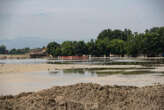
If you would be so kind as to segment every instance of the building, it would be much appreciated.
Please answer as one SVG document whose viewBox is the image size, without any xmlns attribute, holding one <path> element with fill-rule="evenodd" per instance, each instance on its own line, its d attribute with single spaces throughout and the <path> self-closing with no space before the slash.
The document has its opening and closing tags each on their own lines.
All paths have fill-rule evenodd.
<svg viewBox="0 0 164 110">
<path fill-rule="evenodd" d="M 46 53 L 46 48 L 38 48 L 34 49 L 31 49 L 31 50 L 29 54 L 30 58 L 42 58 L 48 56 L 47 51 Z"/>
<path fill-rule="evenodd" d="M 58 58 L 61 60 L 88 60 L 90 58 L 87 56 L 59 56 Z"/>
</svg>

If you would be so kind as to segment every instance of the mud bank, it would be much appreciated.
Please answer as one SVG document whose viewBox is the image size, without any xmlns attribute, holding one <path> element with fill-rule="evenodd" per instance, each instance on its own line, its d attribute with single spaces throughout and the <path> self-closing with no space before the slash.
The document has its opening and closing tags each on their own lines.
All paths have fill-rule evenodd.
<svg viewBox="0 0 164 110">
<path fill-rule="evenodd" d="M 0 99 L 0 110 L 160 110 L 162 107 L 164 99 L 162 99 L 164 95 L 163 90 L 164 92 L 164 85 L 157 85 L 146 87 L 139 88 L 135 87 L 125 86 L 101 86 L 97 84 L 93 84 L 89 83 L 86 84 L 82 83 L 80 84 L 73 85 L 67 86 L 57 86 L 50 89 L 44 90 L 38 92 L 32 93 L 24 93 L 14 96 L 1 96 Z"/>
<path fill-rule="evenodd" d="M 126 68 L 124 69 L 129 68 L 140 68 L 143 66 L 137 65 L 88 65 L 84 64 L 86 65 L 80 64 L 0 64 L 0 73 L 16 73 L 31 72 L 47 71 L 53 71 L 57 69 L 59 70 L 66 69 L 74 69 L 87 68 L 91 68 L 89 69 L 94 68 Z"/>
<path fill-rule="evenodd" d="M 0 73 L 18 73 L 31 72 L 48 71 L 62 70 L 69 69 L 98 69 L 105 68 L 114 69 L 118 68 L 117 69 L 121 68 L 119 69 L 131 69 L 129 68 L 136 69 L 141 69 L 142 67 L 142 69 L 146 68 L 145 69 L 149 68 L 149 71 L 156 72 L 163 72 L 164 74 L 164 66 L 163 64 L 152 68 L 148 67 L 146 67 L 139 65 L 97 65 L 81 64 L 0 64 Z"/>
<path fill-rule="evenodd" d="M 19 55 L 13 55 L 3 54 L 5 55 L 1 54 L 0 55 L 0 59 L 27 59 L 31 57 L 27 54 Z"/>
</svg>

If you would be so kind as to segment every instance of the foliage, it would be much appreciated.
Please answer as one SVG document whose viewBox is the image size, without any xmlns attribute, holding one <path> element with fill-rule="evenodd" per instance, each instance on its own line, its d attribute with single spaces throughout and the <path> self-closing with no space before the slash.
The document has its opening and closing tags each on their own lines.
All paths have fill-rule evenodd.
<svg viewBox="0 0 164 110">
<path fill-rule="evenodd" d="M 85 54 L 95 56 L 105 56 L 103 55 L 109 56 L 111 52 L 111 54 L 121 55 L 122 56 L 127 55 L 131 56 L 136 57 L 140 55 L 148 56 L 149 57 L 158 56 L 164 53 L 164 27 L 153 27 L 153 28 L 145 30 L 145 33 L 138 33 L 136 32 L 132 33 L 132 31 L 128 29 L 120 30 L 116 29 L 116 30 L 107 29 L 102 31 L 98 36 L 96 40 L 91 39 L 90 41 L 86 43 L 83 41 L 66 41 L 61 44 L 61 45 L 55 42 L 53 42 L 49 43 L 47 47 L 48 53 L 53 55 L 54 56 L 58 56 L 62 55 L 67 56 L 74 55 L 78 55 L 80 56 Z"/>
<path fill-rule="evenodd" d="M 89 42 L 79 41 L 64 41 L 64 42 L 60 44 L 54 41 L 55 42 L 50 42 L 47 46 L 47 53 L 53 56 L 53 57 L 62 56 L 70 56 L 75 55 L 80 56 L 84 55 L 101 56 L 105 56 L 103 55 L 109 56 L 110 54 L 114 54 L 122 56 L 126 55 L 136 57 L 140 55 L 151 57 L 157 56 L 164 55 L 164 27 L 154 27 L 150 29 L 146 29 L 144 33 L 140 33 L 134 32 L 134 33 L 129 29 L 120 30 L 118 29 L 113 30 L 109 29 L 104 30 L 99 34 L 95 40 L 91 39 Z M 0 47 L 0 54 L 6 54 L 4 53 L 15 54 L 22 54 L 27 53 L 31 50 L 29 48 L 17 49 L 13 49 L 9 51 L 6 48 L 6 46 L 2 45 Z"/>
<path fill-rule="evenodd" d="M 146 55 L 150 57 L 154 57 L 159 55 L 162 51 L 162 48 L 161 47 L 159 35 L 156 33 L 149 33 L 145 34 L 145 36 L 146 38 L 144 44 L 145 46 L 144 47 Z"/>
<path fill-rule="evenodd" d="M 87 41 L 86 47 L 87 45 L 88 54 L 93 56 L 97 56 L 98 54 L 98 53 L 95 41 L 92 39 L 88 42 Z"/>
<path fill-rule="evenodd" d="M 111 53 L 114 54 L 124 56 L 125 52 L 126 52 L 125 47 L 125 42 L 123 40 L 117 39 L 112 39 L 114 40 L 110 41 L 109 46 Z"/>
<path fill-rule="evenodd" d="M 9 52 L 9 54 L 24 54 L 29 52 L 30 50 L 30 48 L 17 49 L 13 48 L 15 49 L 11 49 Z"/>
<path fill-rule="evenodd" d="M 0 45 L 0 54 L 5 54 L 7 50 L 6 51 L 6 46 L 4 45 Z"/>
<path fill-rule="evenodd" d="M 106 38 L 102 40 L 97 40 L 96 43 L 97 55 L 95 56 L 103 56 L 104 55 L 109 56 L 110 52 L 109 43 L 110 43 L 108 38 Z"/>
<path fill-rule="evenodd" d="M 126 41 L 127 41 L 129 35 L 130 36 L 132 33 L 132 31 L 128 29 L 126 29 L 123 31 L 117 29 L 115 30 L 107 29 L 105 30 L 104 30 L 99 34 L 97 38 L 100 39 L 106 39 L 106 38 L 110 40 L 116 39 L 120 39 Z"/>
<path fill-rule="evenodd" d="M 74 46 L 73 51 L 75 52 L 72 52 L 76 55 L 81 56 L 85 54 L 88 54 L 88 50 L 86 45 L 84 41 L 74 41 L 73 44 L 73 48 Z"/>
<path fill-rule="evenodd" d="M 144 38 L 143 34 L 139 34 L 135 33 L 137 34 L 130 36 L 126 44 L 126 50 L 128 55 L 135 57 L 142 54 L 142 53 L 145 54 L 145 47 L 144 49 L 145 37 Z"/>
<path fill-rule="evenodd" d="M 60 46 L 57 42 L 53 41 L 55 42 L 50 42 L 47 46 L 47 53 L 53 56 L 59 56 L 61 52 Z"/>
<path fill-rule="evenodd" d="M 70 56 L 75 55 L 75 53 L 73 49 L 74 49 L 73 44 L 73 42 L 71 41 L 64 41 L 61 46 L 61 55 L 66 56 Z"/>
</svg>

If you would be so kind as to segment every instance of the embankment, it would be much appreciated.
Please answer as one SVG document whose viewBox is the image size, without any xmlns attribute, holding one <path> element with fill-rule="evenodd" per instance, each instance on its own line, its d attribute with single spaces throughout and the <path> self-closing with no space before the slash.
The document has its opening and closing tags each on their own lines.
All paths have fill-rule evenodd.
<svg viewBox="0 0 164 110">
<path fill-rule="evenodd" d="M 1 96 L 0 99 L 0 110 L 161 110 L 163 104 L 162 101 L 164 101 L 162 95 L 164 95 L 163 90 L 164 92 L 164 85 L 158 85 L 146 87 L 139 88 L 135 87 L 119 86 L 101 86 L 97 84 L 93 84 L 89 83 L 85 84 L 81 83 L 83 84 L 79 84 L 68 86 L 57 86 L 50 89 L 44 90 L 34 93 L 24 93 L 14 96 Z"/>
</svg>

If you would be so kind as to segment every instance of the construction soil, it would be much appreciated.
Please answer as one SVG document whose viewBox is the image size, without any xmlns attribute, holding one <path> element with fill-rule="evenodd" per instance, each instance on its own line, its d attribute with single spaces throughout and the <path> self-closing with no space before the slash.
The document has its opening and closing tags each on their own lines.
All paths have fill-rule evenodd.
<svg viewBox="0 0 164 110">
<path fill-rule="evenodd" d="M 81 83 L 79 84 L 67 86 L 56 86 L 52 88 L 36 92 L 24 93 L 15 96 L 9 95 L 11 96 L 1 96 L 0 99 L 0 110 L 163 110 L 162 105 L 164 105 L 164 92 L 163 94 L 164 89 L 164 85 L 157 85 L 145 87 L 137 88 L 139 87 L 123 86 L 102 86 L 97 84 L 87 83 Z"/>
</svg>

